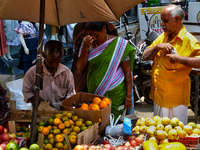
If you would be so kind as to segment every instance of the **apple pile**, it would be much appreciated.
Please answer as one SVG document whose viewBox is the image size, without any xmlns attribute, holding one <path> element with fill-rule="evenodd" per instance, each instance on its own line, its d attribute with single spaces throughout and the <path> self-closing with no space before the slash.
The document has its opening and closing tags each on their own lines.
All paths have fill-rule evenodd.
<svg viewBox="0 0 200 150">
<path fill-rule="evenodd" d="M 13 142 L 19 145 L 19 143 L 21 140 L 22 139 L 18 139 L 17 140 L 16 135 L 15 133 L 9 133 L 9 132 L 8 128 L 4 127 L 0 125 L 0 150 L 5 150 L 6 145 L 11 142 Z"/>
<path fill-rule="evenodd" d="M 145 137 L 145 135 L 143 134 L 141 134 L 137 136 L 136 135 L 132 135 L 128 136 L 127 140 L 125 141 L 124 139 L 124 143 L 120 145 L 115 144 L 111 141 L 113 140 L 104 140 L 101 145 L 89 145 L 91 146 L 87 145 L 83 144 L 84 145 L 76 145 L 74 148 L 74 150 L 134 150 L 139 147 L 139 146 L 143 144 Z M 117 142 L 119 140 L 118 138 Z"/>
<path fill-rule="evenodd" d="M 171 142 L 180 142 L 190 147 L 192 147 L 193 146 L 189 144 L 197 144 L 199 143 L 200 135 L 200 124 L 195 124 L 194 122 L 190 122 L 186 125 L 185 125 L 175 117 L 171 119 L 167 117 L 163 117 L 155 116 L 153 118 L 147 117 L 149 118 L 142 118 L 144 117 L 139 118 L 137 122 L 136 121 L 136 126 L 133 128 L 132 133 L 138 133 L 136 134 L 146 133 L 148 134 L 150 138 L 148 139 L 156 142 L 159 144 L 163 144 Z"/>
</svg>

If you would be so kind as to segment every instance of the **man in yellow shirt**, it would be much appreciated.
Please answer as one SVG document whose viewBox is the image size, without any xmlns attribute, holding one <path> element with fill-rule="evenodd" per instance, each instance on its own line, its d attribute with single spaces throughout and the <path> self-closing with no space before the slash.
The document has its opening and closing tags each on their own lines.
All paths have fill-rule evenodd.
<svg viewBox="0 0 200 150">
<path fill-rule="evenodd" d="M 179 7 L 175 5 L 170 5 L 162 9 L 161 15 L 162 25 L 164 31 L 145 51 L 143 55 L 144 60 L 153 60 L 152 73 L 152 86 L 151 90 L 150 97 L 154 102 L 154 115 L 158 115 L 162 117 L 166 116 L 170 118 L 176 117 L 185 124 L 187 123 L 187 110 L 190 105 L 190 81 L 189 74 L 192 68 L 200 68 L 200 44 L 195 37 L 190 34 L 186 29 L 182 22 L 185 16 L 184 11 Z"/>
</svg>

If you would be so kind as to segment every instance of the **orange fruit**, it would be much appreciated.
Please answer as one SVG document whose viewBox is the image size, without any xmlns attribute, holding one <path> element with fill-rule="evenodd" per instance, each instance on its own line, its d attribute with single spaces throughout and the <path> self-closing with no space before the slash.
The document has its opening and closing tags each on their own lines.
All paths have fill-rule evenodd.
<svg viewBox="0 0 200 150">
<path fill-rule="evenodd" d="M 46 150 L 50 150 L 54 147 L 49 143 L 45 145 L 44 149 Z"/>
<path fill-rule="evenodd" d="M 90 111 L 93 104 L 92 102 L 89 106 L 89 109 Z"/>
<path fill-rule="evenodd" d="M 77 137 L 73 135 L 72 134 L 69 138 L 69 141 L 71 145 L 76 145 L 77 141 Z"/>
<path fill-rule="evenodd" d="M 103 101 L 106 101 L 108 105 L 110 104 L 110 100 L 107 98 L 103 98 L 102 102 Z"/>
<path fill-rule="evenodd" d="M 100 110 L 100 108 L 98 104 L 94 104 L 91 106 L 91 110 Z"/>
<path fill-rule="evenodd" d="M 64 122 L 68 120 L 68 118 L 69 117 L 65 116 L 62 118 L 62 122 Z"/>
<path fill-rule="evenodd" d="M 63 144 L 61 143 L 56 143 L 55 146 L 55 148 L 62 149 L 63 148 Z"/>
<path fill-rule="evenodd" d="M 65 121 L 64 124 L 68 129 L 71 125 L 69 121 Z"/>
<path fill-rule="evenodd" d="M 60 123 L 58 126 L 59 129 L 63 130 L 65 128 L 65 124 L 64 123 Z"/>
<path fill-rule="evenodd" d="M 107 102 L 105 101 L 101 101 L 99 104 L 100 109 L 102 109 L 108 106 Z"/>
<path fill-rule="evenodd" d="M 57 129 L 59 127 L 57 126 L 53 126 L 52 129 Z"/>
<path fill-rule="evenodd" d="M 64 116 L 66 116 L 68 112 L 67 111 L 63 111 L 62 114 Z"/>
<path fill-rule="evenodd" d="M 53 134 L 49 134 L 47 138 L 49 139 L 54 138 L 54 135 Z"/>
<path fill-rule="evenodd" d="M 54 129 L 53 134 L 56 135 L 61 133 L 61 130 L 59 129 Z"/>
<path fill-rule="evenodd" d="M 75 123 L 75 126 L 81 127 L 83 124 L 82 122 L 77 120 Z"/>
<path fill-rule="evenodd" d="M 77 134 L 80 133 L 80 128 L 78 126 L 74 126 L 73 128 L 73 132 L 76 132 Z"/>
<path fill-rule="evenodd" d="M 73 131 L 73 132 L 70 133 L 70 135 L 78 136 L 77 135 L 77 133 Z"/>
<path fill-rule="evenodd" d="M 46 127 L 50 128 L 48 129 L 52 129 L 52 126 L 50 125 Z"/>
<path fill-rule="evenodd" d="M 69 113 L 69 111 L 66 115 L 69 119 L 72 118 L 72 113 Z"/>
<path fill-rule="evenodd" d="M 62 135 L 58 134 L 55 136 L 55 142 L 58 143 L 62 143 L 64 141 L 64 137 Z"/>
<path fill-rule="evenodd" d="M 93 104 L 97 104 L 98 105 L 101 101 L 102 100 L 98 97 L 94 97 L 93 100 Z"/>
<path fill-rule="evenodd" d="M 70 120 L 69 121 L 71 125 L 74 125 L 74 121 Z"/>
<path fill-rule="evenodd" d="M 53 120 L 53 124 L 56 125 L 60 124 L 61 122 L 62 121 L 58 118 L 56 118 Z"/>
<path fill-rule="evenodd" d="M 49 142 L 53 147 L 55 144 L 55 140 L 56 139 L 52 138 L 50 140 L 49 138 Z"/>
<path fill-rule="evenodd" d="M 66 133 L 69 135 L 71 132 L 71 128 L 66 128 L 61 132 Z"/>
<path fill-rule="evenodd" d="M 50 130 L 49 129 L 48 127 L 43 127 L 42 131 L 40 132 L 43 133 L 46 137 L 48 135 Z"/>
<path fill-rule="evenodd" d="M 99 118 L 99 123 L 101 123 L 101 118 Z"/>
<path fill-rule="evenodd" d="M 81 105 L 81 109 L 84 108 L 88 108 L 89 107 L 88 104 L 84 103 Z"/>
<path fill-rule="evenodd" d="M 63 150 L 68 150 L 68 145 L 66 143 L 63 147 Z"/>
<path fill-rule="evenodd" d="M 78 120 L 78 116 L 74 116 L 76 115 L 72 116 L 72 119 L 74 122 Z"/>
<path fill-rule="evenodd" d="M 58 148 L 52 148 L 52 150 L 58 150 Z"/>
<path fill-rule="evenodd" d="M 57 118 L 62 119 L 63 115 L 64 114 L 58 113 L 60 114 L 55 114 L 55 118 Z"/>
</svg>

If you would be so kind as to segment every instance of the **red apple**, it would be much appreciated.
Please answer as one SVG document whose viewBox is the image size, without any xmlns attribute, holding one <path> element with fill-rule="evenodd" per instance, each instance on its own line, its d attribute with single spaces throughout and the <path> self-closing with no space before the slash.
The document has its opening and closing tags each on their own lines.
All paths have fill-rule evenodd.
<svg viewBox="0 0 200 150">
<path fill-rule="evenodd" d="M 141 145 L 143 143 L 144 139 L 142 136 L 139 136 L 135 138 L 135 141 L 139 144 L 137 145 Z"/>
<path fill-rule="evenodd" d="M 123 146 L 123 149 L 121 150 L 130 150 L 130 147 L 128 146 Z"/>
<path fill-rule="evenodd" d="M 122 150 L 123 148 L 123 146 L 118 146 L 113 149 L 117 150 Z"/>
<path fill-rule="evenodd" d="M 125 146 L 131 147 L 130 146 L 132 145 L 128 142 L 126 142 L 122 145 Z"/>
<path fill-rule="evenodd" d="M 134 135 L 130 135 L 127 140 L 130 141 L 135 139 L 137 137 Z"/>
<path fill-rule="evenodd" d="M 109 150 L 113 150 L 113 146 L 110 144 L 106 144 L 101 147 Z"/>
<path fill-rule="evenodd" d="M 3 142 L 0 146 L 1 146 L 3 150 L 5 150 L 5 148 L 8 143 L 9 142 Z"/>
<path fill-rule="evenodd" d="M 4 127 L 0 125 L 0 134 L 3 134 L 4 132 Z"/>
<path fill-rule="evenodd" d="M 2 140 L 5 142 L 10 140 L 10 138 L 8 134 L 6 133 L 5 133 L 1 135 Z"/>
<path fill-rule="evenodd" d="M 96 150 L 96 146 L 94 145 L 90 145 L 88 148 L 88 150 Z"/>
<path fill-rule="evenodd" d="M 88 149 L 89 146 L 86 144 L 81 145 L 85 148 L 83 149 Z"/>
<path fill-rule="evenodd" d="M 84 147 L 81 145 L 76 145 L 74 148 L 74 150 L 84 150 Z"/>
<path fill-rule="evenodd" d="M 0 145 L 3 141 L 2 139 L 0 135 Z"/>
<path fill-rule="evenodd" d="M 103 145 L 108 144 L 110 144 L 109 140 L 104 140 L 102 143 Z"/>
<path fill-rule="evenodd" d="M 16 134 L 14 133 L 8 133 L 8 134 L 11 140 L 12 139 L 16 139 Z"/>
<path fill-rule="evenodd" d="M 4 133 L 8 133 L 9 132 L 8 128 L 4 128 Z"/>
<path fill-rule="evenodd" d="M 18 144 L 18 143 L 17 139 L 12 139 L 8 142 L 13 142 L 17 144 Z"/>
<path fill-rule="evenodd" d="M 134 147 L 138 146 L 138 144 L 136 140 L 132 140 L 128 142 L 130 143 L 132 147 Z"/>
</svg>

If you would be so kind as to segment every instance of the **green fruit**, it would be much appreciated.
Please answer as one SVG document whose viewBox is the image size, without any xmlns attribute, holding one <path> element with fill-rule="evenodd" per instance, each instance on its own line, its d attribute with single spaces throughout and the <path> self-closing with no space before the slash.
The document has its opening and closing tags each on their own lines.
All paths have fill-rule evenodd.
<svg viewBox="0 0 200 150">
<path fill-rule="evenodd" d="M 82 131 L 86 130 L 88 128 L 85 126 L 81 126 L 80 130 L 81 128 L 81 132 Z"/>
<path fill-rule="evenodd" d="M 45 144 L 49 143 L 49 139 L 45 139 L 44 141 L 44 145 Z"/>
<path fill-rule="evenodd" d="M 17 144 L 13 142 L 9 142 L 6 146 L 5 150 L 19 150 L 19 148 L 18 144 Z"/>
<path fill-rule="evenodd" d="M 26 126 L 22 126 L 21 129 L 23 131 L 28 127 Z"/>
<path fill-rule="evenodd" d="M 23 147 L 18 150 L 30 150 L 27 148 Z"/>
<path fill-rule="evenodd" d="M 39 123 L 39 126 L 45 126 L 45 122 L 43 121 Z"/>
<path fill-rule="evenodd" d="M 38 144 L 33 144 L 28 148 L 31 150 L 40 150 L 40 148 Z"/>
<path fill-rule="evenodd" d="M 21 126 L 16 126 L 16 132 L 20 132 L 21 130 Z"/>
<path fill-rule="evenodd" d="M 29 128 L 27 127 L 26 128 L 25 127 L 23 131 L 25 132 L 28 132 L 29 130 Z"/>
</svg>

